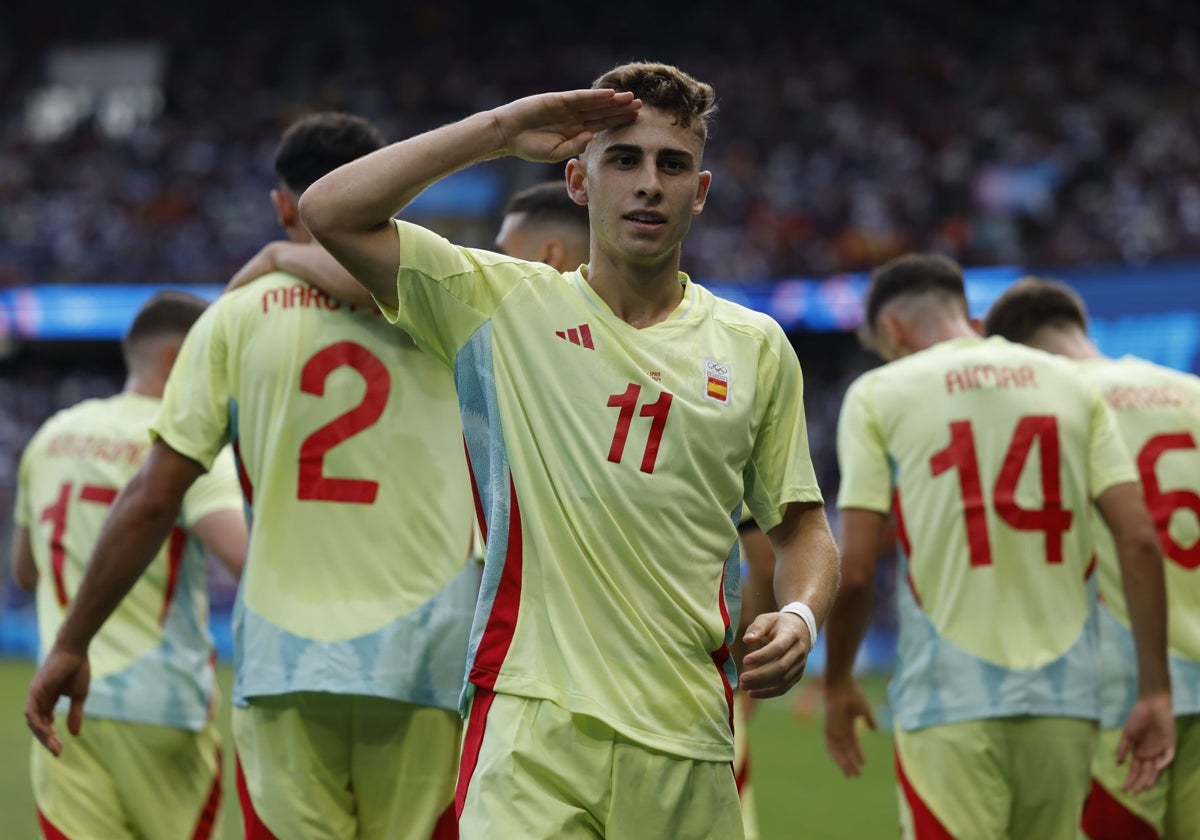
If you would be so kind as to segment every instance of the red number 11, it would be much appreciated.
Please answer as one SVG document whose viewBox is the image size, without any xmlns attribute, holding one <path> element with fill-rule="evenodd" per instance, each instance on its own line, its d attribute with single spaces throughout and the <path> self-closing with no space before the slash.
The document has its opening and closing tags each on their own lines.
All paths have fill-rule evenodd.
<svg viewBox="0 0 1200 840">
<path fill-rule="evenodd" d="M 614 463 L 621 463 L 628 434 L 641 392 L 641 386 L 631 383 L 622 394 L 611 395 L 606 405 L 619 408 L 619 415 L 607 459 Z M 655 402 L 643 406 L 639 412 L 640 416 L 652 418 L 650 431 L 640 467 L 641 472 L 653 473 L 668 415 L 673 397 L 671 393 L 664 391 Z"/>
</svg>

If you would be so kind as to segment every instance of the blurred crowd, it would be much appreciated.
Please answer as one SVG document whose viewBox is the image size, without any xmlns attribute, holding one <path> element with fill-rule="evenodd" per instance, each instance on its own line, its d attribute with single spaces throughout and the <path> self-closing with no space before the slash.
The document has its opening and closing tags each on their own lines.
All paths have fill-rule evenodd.
<svg viewBox="0 0 1200 840">
<path fill-rule="evenodd" d="M 710 201 L 685 249 L 685 268 L 698 278 L 751 281 L 862 270 L 910 249 L 936 249 L 971 265 L 1136 262 L 1200 251 L 1200 5 L 1181 2 L 1049 2 L 994 18 L 970 5 L 934 1 L 821 7 L 820 17 L 784 23 L 775 4 L 762 1 L 598 11 L 579 23 L 545 0 L 499 11 L 458 0 L 288 6 L 286 17 L 236 3 L 154 5 L 118 0 L 98 14 L 66 15 L 60 5 L 20 4 L 0 35 L 0 286 L 34 282 L 221 282 L 277 230 L 266 198 L 272 149 L 282 126 L 308 108 L 337 108 L 365 114 L 397 139 L 530 92 L 583 86 L 614 62 L 646 56 L 671 61 L 716 85 L 720 111 L 705 163 L 716 176 Z M 43 58 L 54 45 L 147 40 L 166 47 L 165 101 L 161 116 L 123 140 L 105 139 L 86 122 L 56 142 L 35 143 L 22 128 L 31 95 L 43 81 Z M 485 163 L 499 174 L 495 196 L 445 221 L 469 244 L 488 245 L 507 191 L 556 170 L 515 161 Z"/>
</svg>

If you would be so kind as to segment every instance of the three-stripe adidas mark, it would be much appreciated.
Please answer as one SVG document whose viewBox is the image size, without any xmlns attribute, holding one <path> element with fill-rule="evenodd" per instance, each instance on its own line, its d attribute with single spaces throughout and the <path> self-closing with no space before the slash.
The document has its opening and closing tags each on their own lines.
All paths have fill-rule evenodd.
<svg viewBox="0 0 1200 840">
<path fill-rule="evenodd" d="M 585 323 L 580 325 L 576 328 L 572 328 L 565 331 L 556 331 L 554 335 L 576 345 L 580 345 L 588 349 L 595 349 L 589 325 Z"/>
</svg>

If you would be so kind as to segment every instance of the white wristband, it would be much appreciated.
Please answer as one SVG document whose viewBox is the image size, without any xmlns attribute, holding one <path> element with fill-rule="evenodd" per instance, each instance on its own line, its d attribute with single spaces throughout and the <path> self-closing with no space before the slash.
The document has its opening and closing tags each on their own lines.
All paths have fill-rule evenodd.
<svg viewBox="0 0 1200 840">
<path fill-rule="evenodd" d="M 810 638 L 810 646 L 815 646 L 817 635 L 817 628 L 814 614 L 810 608 L 803 602 L 796 601 L 783 606 L 779 611 L 793 614 L 799 616 L 804 622 L 809 632 Z"/>
</svg>

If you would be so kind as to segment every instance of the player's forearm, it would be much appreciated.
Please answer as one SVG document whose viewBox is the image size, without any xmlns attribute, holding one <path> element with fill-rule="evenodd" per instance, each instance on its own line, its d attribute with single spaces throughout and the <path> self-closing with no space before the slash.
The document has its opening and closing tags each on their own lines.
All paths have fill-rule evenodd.
<svg viewBox="0 0 1200 840">
<path fill-rule="evenodd" d="M 1142 695 L 1170 690 L 1167 660 L 1167 606 L 1162 556 L 1156 539 L 1141 538 L 1118 542 L 1118 555 L 1138 662 L 1139 691 Z"/>
<path fill-rule="evenodd" d="M 387 223 L 430 184 L 466 166 L 501 154 L 504 150 L 503 139 L 490 112 L 482 112 L 457 122 L 388 146 L 344 165 L 318 180 L 304 192 L 300 204 L 302 218 L 312 233 L 323 242 L 346 232 L 372 231 Z"/>
<path fill-rule="evenodd" d="M 772 531 L 772 541 L 775 545 L 776 559 L 774 578 L 775 597 L 779 605 L 800 601 L 808 605 L 813 612 L 818 628 L 824 623 L 838 588 L 839 572 L 838 552 L 822 505 L 789 505 L 784 522 Z"/>
<path fill-rule="evenodd" d="M 370 307 L 375 305 L 369 292 L 327 251 L 316 243 L 277 242 L 273 245 L 271 253 L 272 261 L 277 270 L 299 277 L 336 299 L 352 305 Z"/>
<path fill-rule="evenodd" d="M 872 611 L 874 592 L 873 578 L 867 578 L 843 576 L 838 593 L 825 625 L 826 669 L 825 673 L 826 685 L 831 688 L 840 688 L 852 681 L 854 663 L 860 646 L 868 628 Z"/>
<path fill-rule="evenodd" d="M 167 537 L 178 513 L 178 505 L 172 505 L 147 487 L 140 472 L 118 496 L 94 547 L 83 578 L 58 635 L 56 645 L 72 652 L 85 653 L 92 639 L 148 566 Z"/>
</svg>

